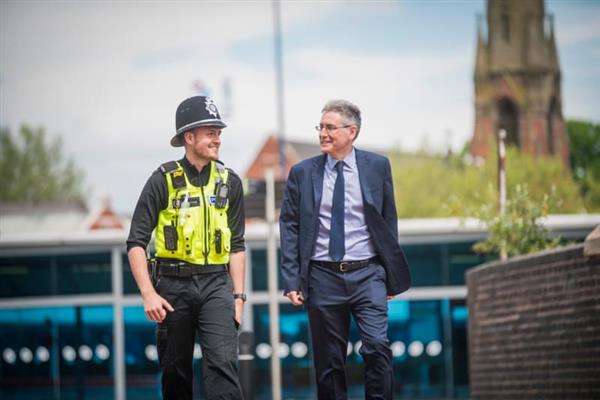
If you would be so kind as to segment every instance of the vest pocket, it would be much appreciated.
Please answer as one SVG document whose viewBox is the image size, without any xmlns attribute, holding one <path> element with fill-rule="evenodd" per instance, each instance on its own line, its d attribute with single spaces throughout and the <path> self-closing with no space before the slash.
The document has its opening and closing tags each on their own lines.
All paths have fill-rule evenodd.
<svg viewBox="0 0 600 400">
<path fill-rule="evenodd" d="M 229 254 L 231 247 L 231 232 L 229 228 L 225 228 L 227 229 L 223 229 L 222 233 L 223 239 L 222 238 L 224 252 Z"/>
<path fill-rule="evenodd" d="M 230 247 L 231 234 L 229 229 L 221 227 L 222 228 L 216 228 L 213 233 L 210 237 L 210 250 L 211 254 L 219 256 L 223 256 L 229 253 Z"/>
<path fill-rule="evenodd" d="M 214 242 L 215 253 L 220 254 L 223 252 L 223 236 L 222 231 L 221 229 L 215 229 Z"/>
<path fill-rule="evenodd" d="M 164 225 L 163 230 L 165 245 L 166 250 L 172 251 L 176 251 L 178 247 L 177 243 L 178 241 L 177 228 L 171 225 Z"/>
</svg>

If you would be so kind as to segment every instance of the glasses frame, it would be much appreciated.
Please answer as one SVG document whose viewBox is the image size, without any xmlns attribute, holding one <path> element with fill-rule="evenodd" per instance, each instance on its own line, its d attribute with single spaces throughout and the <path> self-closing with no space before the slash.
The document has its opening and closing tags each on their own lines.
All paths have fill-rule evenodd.
<svg viewBox="0 0 600 400">
<path fill-rule="evenodd" d="M 315 130 L 320 133 L 324 128 L 328 134 L 336 131 L 337 130 L 350 127 L 354 125 L 355 124 L 344 125 L 342 126 L 326 125 L 319 124 L 315 126 L 314 127 Z"/>
</svg>

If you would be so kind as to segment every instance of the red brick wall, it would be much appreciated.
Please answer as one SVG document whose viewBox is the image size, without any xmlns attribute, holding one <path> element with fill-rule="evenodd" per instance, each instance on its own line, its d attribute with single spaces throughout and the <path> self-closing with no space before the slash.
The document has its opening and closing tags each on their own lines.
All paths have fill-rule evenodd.
<svg viewBox="0 0 600 400">
<path fill-rule="evenodd" d="M 468 287 L 470 384 L 472 399 L 600 399 L 600 260 L 583 257 L 583 245 L 576 245 L 559 250 L 487 264 L 469 271 L 466 277 Z"/>
</svg>

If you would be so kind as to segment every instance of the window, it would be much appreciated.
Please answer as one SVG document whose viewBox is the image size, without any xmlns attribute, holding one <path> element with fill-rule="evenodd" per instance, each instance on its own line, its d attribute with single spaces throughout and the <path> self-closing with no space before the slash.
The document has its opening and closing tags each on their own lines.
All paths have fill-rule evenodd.
<svg viewBox="0 0 600 400">
<path fill-rule="evenodd" d="M 547 134 L 548 148 L 548 152 L 552 155 L 556 153 L 556 149 L 555 142 L 557 133 L 557 121 L 560 118 L 556 98 L 553 97 L 551 101 L 547 117 Z"/>
<path fill-rule="evenodd" d="M 454 243 L 448 244 L 448 251 L 449 285 L 465 285 L 465 274 L 468 269 L 492 260 L 496 258 L 494 255 L 485 255 L 476 253 L 472 250 L 473 242 L 468 242 L 466 243 Z"/>
<path fill-rule="evenodd" d="M 250 248 L 251 271 L 246 272 L 251 274 L 252 282 L 252 291 L 268 291 L 268 277 L 267 254 L 266 248 Z M 278 249 L 276 259 L 277 263 L 278 283 L 278 288 L 283 289 L 283 281 L 280 268 L 280 253 Z"/>
<path fill-rule="evenodd" d="M 78 294 L 107 293 L 111 292 L 111 257 L 110 252 L 101 253 L 74 254 L 50 256 L 46 255 L 23 257 L 12 257 L 0 258 L 0 297 L 11 297 Z"/>
<path fill-rule="evenodd" d="M 444 276 L 445 263 L 443 257 L 442 245 L 407 245 L 403 247 L 409 265 L 412 278 L 412 284 L 414 287 L 419 286 L 438 286 L 445 283 Z"/>
<path fill-rule="evenodd" d="M 519 132 L 519 122 L 518 109 L 514 102 L 507 98 L 503 98 L 498 103 L 498 130 L 503 128 L 506 132 L 506 144 L 509 145 L 511 144 L 520 147 Z"/>
<path fill-rule="evenodd" d="M 55 398 L 57 389 L 60 398 L 79 398 L 114 399 L 113 383 L 112 332 L 113 309 L 108 306 L 94 306 L 92 307 L 58 307 L 17 310 L 0 310 L 0 354 L 2 358 L 0 372 L 0 398 Z"/>
</svg>

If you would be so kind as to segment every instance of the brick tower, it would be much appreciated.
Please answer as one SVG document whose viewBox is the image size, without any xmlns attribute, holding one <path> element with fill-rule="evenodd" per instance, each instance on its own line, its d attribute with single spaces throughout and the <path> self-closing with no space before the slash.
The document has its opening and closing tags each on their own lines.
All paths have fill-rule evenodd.
<svg viewBox="0 0 600 400">
<path fill-rule="evenodd" d="M 545 14 L 543 0 L 487 0 L 487 25 L 479 18 L 475 73 L 475 127 L 471 145 L 472 156 L 485 158 L 489 153 L 488 144 L 496 139 L 498 130 L 504 128 L 507 133 L 507 143 L 512 144 L 533 155 L 555 155 L 561 158 L 565 166 L 569 167 L 569 147 L 565 124 L 562 114 L 561 75 L 555 41 L 552 16 Z M 487 36 L 483 31 L 487 28 Z"/>
</svg>

